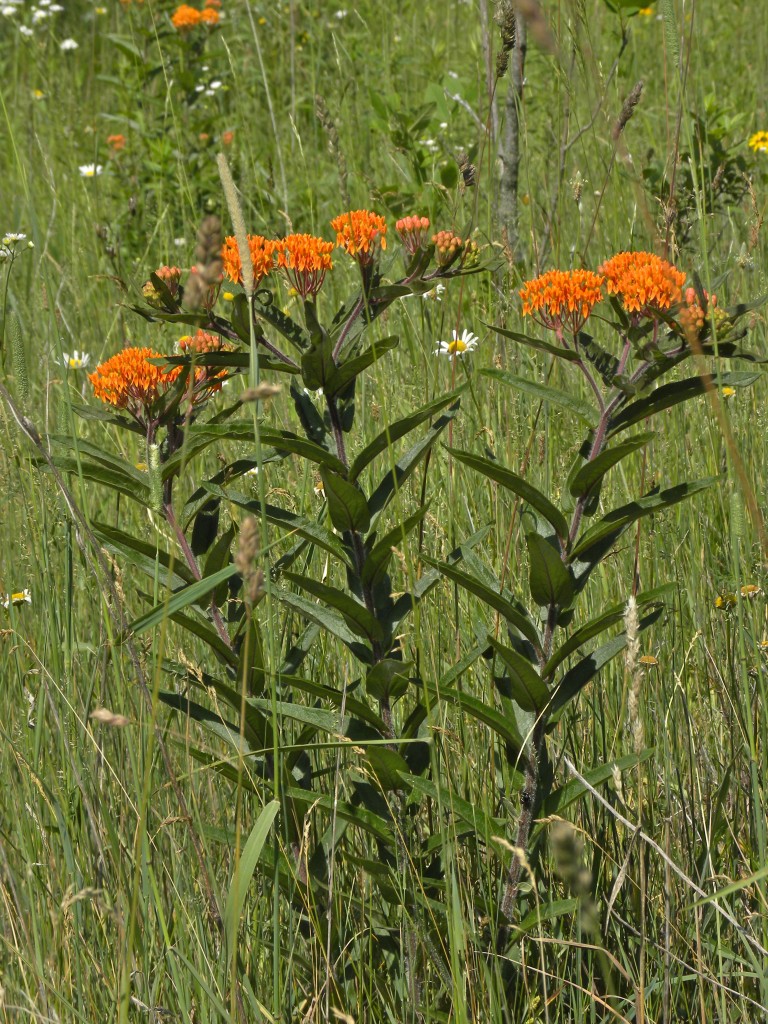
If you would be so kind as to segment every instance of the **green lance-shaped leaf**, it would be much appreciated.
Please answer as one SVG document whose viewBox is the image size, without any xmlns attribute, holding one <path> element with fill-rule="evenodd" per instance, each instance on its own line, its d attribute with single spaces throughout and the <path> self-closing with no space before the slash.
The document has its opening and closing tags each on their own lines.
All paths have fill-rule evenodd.
<svg viewBox="0 0 768 1024">
<path fill-rule="evenodd" d="M 190 545 L 193 553 L 197 558 L 206 553 L 214 542 L 218 529 L 220 514 L 220 499 L 212 498 L 202 506 L 195 517 Z"/>
<path fill-rule="evenodd" d="M 659 412 L 701 395 L 709 388 L 719 386 L 745 387 L 752 384 L 761 376 L 757 372 L 735 371 L 716 376 L 710 374 L 694 377 L 660 386 L 649 395 L 634 402 L 620 410 L 609 422 L 609 437 Z"/>
<path fill-rule="evenodd" d="M 570 493 L 576 498 L 588 494 L 593 487 L 601 481 L 607 472 L 624 458 L 648 444 L 655 436 L 653 432 L 646 432 L 603 451 L 593 459 L 585 463 L 575 474 L 569 482 Z"/>
<path fill-rule="evenodd" d="M 551 525 L 559 537 L 567 539 L 569 529 L 565 517 L 549 500 L 545 495 L 521 477 L 496 462 L 463 450 L 448 447 L 446 448 L 456 459 L 516 494 L 538 511 Z"/>
<path fill-rule="evenodd" d="M 28 376 L 26 354 L 20 320 L 16 312 L 11 312 L 8 316 L 8 332 L 12 366 L 15 382 L 15 389 L 17 400 L 23 412 L 27 410 L 29 399 L 29 380 Z"/>
<path fill-rule="evenodd" d="M 462 567 L 423 556 L 423 560 L 428 564 L 433 565 L 439 572 L 471 593 L 503 616 L 505 620 L 516 628 L 533 646 L 536 651 L 540 650 L 541 640 L 537 628 L 522 605 L 506 590 L 501 593 L 487 582 L 483 581 Z"/>
<path fill-rule="evenodd" d="M 325 334 L 303 354 L 301 361 L 301 372 L 306 387 L 313 391 L 320 389 L 327 389 L 337 369 L 333 357 L 333 344 L 330 338 Z"/>
<path fill-rule="evenodd" d="M 579 361 L 579 355 L 571 349 L 566 349 L 524 334 L 489 324 L 483 325 L 503 336 L 532 349 L 550 354 L 558 358 L 568 361 Z"/>
<path fill-rule="evenodd" d="M 193 604 L 199 604 L 223 582 L 236 574 L 237 570 L 234 565 L 228 565 L 216 573 L 193 583 L 174 593 L 167 601 L 163 601 L 131 624 L 128 628 L 128 632 L 138 635 L 157 625 L 167 618 Z"/>
<path fill-rule="evenodd" d="M 543 678 L 551 678 L 558 666 L 568 657 L 577 651 L 591 639 L 623 620 L 626 613 L 626 603 L 622 602 L 609 608 L 574 631 L 568 638 L 552 655 L 542 671 Z M 639 608 L 662 603 L 664 598 L 675 591 L 675 584 L 668 583 L 638 595 L 636 599 Z"/>
<path fill-rule="evenodd" d="M 531 596 L 536 603 L 542 607 L 553 605 L 564 607 L 569 604 L 574 594 L 574 580 L 558 552 L 548 540 L 533 530 L 525 534 L 529 557 L 529 575 Z"/>
<path fill-rule="evenodd" d="M 568 671 L 554 691 L 550 709 L 552 714 L 556 713 L 578 694 L 597 674 L 601 669 L 626 648 L 627 638 L 624 632 L 611 639 L 584 658 Z M 653 623 L 662 613 L 662 608 L 657 608 L 641 619 L 640 624 L 641 631 Z"/>
<path fill-rule="evenodd" d="M 386 573 L 390 561 L 393 556 L 393 548 L 404 543 L 408 535 L 423 520 L 429 505 L 424 505 L 413 514 L 397 525 L 374 544 L 366 557 L 361 576 L 361 582 L 365 585 L 375 586 Z"/>
<path fill-rule="evenodd" d="M 307 331 L 300 325 L 283 312 L 281 308 L 274 304 L 272 293 L 266 289 L 260 289 L 253 296 L 253 307 L 256 314 L 276 329 L 285 339 L 290 341 L 300 352 L 308 348 L 310 341 Z"/>
<path fill-rule="evenodd" d="M 76 476 L 81 475 L 83 479 L 97 483 L 144 505 L 148 504 L 149 496 L 149 488 L 146 482 L 139 483 L 133 475 L 123 469 L 111 468 L 82 459 L 57 455 L 52 458 L 55 465 L 62 473 L 70 473 Z M 34 458 L 32 463 L 43 472 L 48 472 L 47 463 L 41 458 Z"/>
<path fill-rule="evenodd" d="M 398 440 L 406 435 L 457 399 L 467 385 L 463 385 L 458 388 L 427 403 L 405 417 L 392 423 L 376 436 L 359 454 L 353 461 L 349 471 L 349 480 L 356 480 L 366 467 L 380 454 L 386 451 Z"/>
<path fill-rule="evenodd" d="M 428 453 L 438 438 L 458 412 L 459 402 L 457 401 L 437 420 L 432 424 L 426 434 L 401 457 L 384 477 L 369 499 L 368 504 L 372 522 L 376 520 Z"/>
<path fill-rule="evenodd" d="M 569 554 L 569 562 L 589 562 L 591 553 L 603 541 L 612 536 L 616 539 L 627 526 L 645 516 L 670 507 L 710 487 L 718 481 L 719 477 L 711 477 L 680 484 L 660 492 L 647 495 L 610 512 L 599 520 L 580 537 Z"/>
<path fill-rule="evenodd" d="M 153 542 L 144 541 L 110 525 L 96 521 L 91 524 L 94 532 L 100 542 L 107 550 L 124 558 L 133 566 L 153 579 L 158 575 L 163 583 L 176 590 L 194 582 L 194 577 L 186 565 L 177 558 L 173 558 L 173 568 L 170 573 L 171 556 Z"/>
<path fill-rule="evenodd" d="M 597 427 L 599 417 L 595 407 L 587 401 L 570 392 L 564 391 L 508 372 L 489 368 L 480 370 L 481 374 L 551 405 L 557 405 L 574 414 L 591 428 Z"/>
<path fill-rule="evenodd" d="M 441 806 L 447 809 L 471 828 L 476 835 L 486 844 L 492 843 L 495 837 L 503 836 L 507 826 L 507 819 L 490 817 L 477 803 L 465 800 L 458 796 L 453 787 L 439 785 L 429 780 L 409 773 L 405 778 L 410 788 L 422 793 L 426 796 L 437 806 Z"/>
<path fill-rule="evenodd" d="M 364 533 L 369 529 L 371 519 L 368 504 L 363 493 L 356 484 L 347 480 L 342 476 L 323 467 L 321 471 L 325 495 L 332 524 L 339 532 L 354 531 Z"/>
<path fill-rule="evenodd" d="M 613 383 L 619 367 L 619 360 L 595 341 L 592 337 L 585 332 L 579 332 L 578 339 L 580 352 L 595 368 L 606 386 L 610 387 Z"/>
<path fill-rule="evenodd" d="M 274 595 L 281 603 L 292 609 L 309 621 L 326 630 L 346 645 L 358 659 L 367 664 L 372 662 L 372 652 L 359 641 L 357 633 L 352 631 L 341 614 L 333 608 L 321 603 L 311 601 L 301 595 L 282 590 L 275 590 Z M 307 651 L 300 652 L 305 656 Z"/>
<path fill-rule="evenodd" d="M 412 670 L 414 663 L 399 661 L 392 659 L 383 659 L 370 668 L 366 675 L 365 688 L 367 694 L 375 700 L 396 699 L 404 694 L 408 686 L 408 672 Z"/>
<path fill-rule="evenodd" d="M 299 587 L 337 611 L 341 614 L 349 629 L 359 636 L 374 642 L 384 640 L 384 631 L 382 626 L 366 607 L 344 592 L 306 576 L 287 572 L 282 575 Z"/>
<path fill-rule="evenodd" d="M 465 692 L 437 685 L 433 686 L 426 684 L 431 700 L 444 701 L 459 708 L 471 717 L 485 725 L 498 735 L 507 745 L 511 762 L 520 764 L 521 771 L 526 759 L 524 753 L 525 743 L 514 722 L 508 717 L 502 714 L 493 707 Z"/>
<path fill-rule="evenodd" d="M 398 336 L 390 336 L 377 341 L 370 347 L 358 355 L 351 358 L 334 369 L 325 387 L 325 392 L 329 397 L 333 397 L 340 393 L 347 385 L 377 360 L 398 346 L 399 340 Z"/>
<path fill-rule="evenodd" d="M 346 565 L 351 567 L 348 554 L 340 540 L 328 528 L 303 516 L 294 514 L 279 507 L 268 504 L 264 506 L 264 515 L 268 521 L 289 533 L 293 533 L 307 541 L 328 551 Z M 228 492 L 214 484 L 208 483 L 203 485 L 208 492 L 221 497 L 232 504 L 245 510 L 257 517 L 261 515 L 262 507 L 258 499 L 252 499 L 241 493 L 232 491 Z"/>
<path fill-rule="evenodd" d="M 523 710 L 538 713 L 546 707 L 550 696 L 548 688 L 535 668 L 518 652 L 502 644 L 489 633 L 488 641 L 507 669 L 512 696 Z"/>
<path fill-rule="evenodd" d="M 228 952 L 230 959 L 235 954 L 239 924 L 248 888 L 258 863 L 263 848 L 280 807 L 279 801 L 273 800 L 263 808 L 247 840 L 231 881 L 224 910 L 224 923 Z"/>
</svg>

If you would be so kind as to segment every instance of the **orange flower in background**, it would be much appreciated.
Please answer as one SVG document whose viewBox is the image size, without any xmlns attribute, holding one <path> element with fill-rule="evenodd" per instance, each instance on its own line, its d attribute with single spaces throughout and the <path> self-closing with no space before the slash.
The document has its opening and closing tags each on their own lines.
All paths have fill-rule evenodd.
<svg viewBox="0 0 768 1024">
<path fill-rule="evenodd" d="M 603 277 L 591 271 L 578 269 L 570 271 L 553 270 L 525 283 L 520 292 L 523 315 L 530 315 L 548 329 L 555 330 L 567 329 L 574 335 L 580 330 L 594 307 L 602 298 Z"/>
<path fill-rule="evenodd" d="M 107 144 L 113 153 L 116 153 L 124 149 L 126 145 L 126 137 L 121 134 L 112 134 L 107 137 Z"/>
<path fill-rule="evenodd" d="M 362 265 L 368 265 L 373 262 L 378 247 L 385 251 L 387 226 L 383 217 L 367 210 L 345 212 L 331 220 L 330 225 L 336 233 L 336 245 L 343 248 Z"/>
<path fill-rule="evenodd" d="M 435 257 L 439 267 L 448 267 L 460 252 L 464 243 L 460 237 L 456 235 L 451 231 L 446 230 L 442 230 L 432 235 L 431 241 L 435 244 Z"/>
<path fill-rule="evenodd" d="M 273 268 L 273 256 L 278 244 L 259 235 L 248 235 L 247 239 L 254 273 L 254 284 L 258 284 Z M 239 284 L 243 284 L 241 259 L 236 239 L 232 235 L 225 238 L 221 253 L 224 271 L 229 279 Z"/>
<path fill-rule="evenodd" d="M 605 276 L 607 293 L 618 295 L 626 311 L 643 316 L 654 316 L 657 312 L 668 309 L 681 301 L 685 275 L 669 262 L 650 252 L 621 252 L 606 261 L 597 269 Z"/>
<path fill-rule="evenodd" d="M 703 308 L 699 301 L 700 297 L 692 286 L 685 291 L 683 308 L 679 312 L 677 319 L 680 326 L 686 335 L 692 333 L 696 335 L 703 329 L 709 310 L 717 308 L 717 298 L 715 294 L 710 295 L 706 290 L 702 290 L 701 298 L 703 302 Z"/>
<path fill-rule="evenodd" d="M 227 130 L 221 133 L 221 141 L 223 145 L 227 146 L 231 145 L 234 140 L 234 136 L 235 134 L 233 130 Z"/>
<path fill-rule="evenodd" d="M 193 7 L 187 4 L 181 4 L 172 15 L 171 20 L 174 27 L 179 31 L 187 31 L 199 25 L 202 20 L 202 15 L 200 11 Z"/>
<path fill-rule="evenodd" d="M 148 347 L 128 347 L 99 365 L 89 378 L 97 398 L 120 409 L 125 409 L 137 418 L 147 411 L 173 384 L 181 371 L 180 366 L 168 370 L 148 361 L 153 358 L 163 358 L 162 354 Z"/>
<path fill-rule="evenodd" d="M 303 299 L 316 296 L 324 280 L 326 272 L 333 267 L 331 255 L 334 245 L 318 237 L 307 234 L 291 234 L 276 243 L 277 263 L 283 270 L 289 282 Z"/>
<path fill-rule="evenodd" d="M 182 355 L 204 355 L 212 353 L 233 351 L 234 346 L 220 336 L 199 329 L 194 335 L 186 335 L 179 339 L 177 346 Z M 205 366 L 196 366 L 194 370 L 194 396 L 193 401 L 199 401 L 215 392 L 220 391 L 228 369 Z"/>
<path fill-rule="evenodd" d="M 420 249 L 426 247 L 427 241 L 426 233 L 430 225 L 428 217 L 408 216 L 397 221 L 395 226 L 404 247 L 409 254 L 413 255 Z"/>
<path fill-rule="evenodd" d="M 207 5 L 206 7 L 200 14 L 200 21 L 210 27 L 217 25 L 219 23 L 220 17 L 218 10 Z"/>
</svg>

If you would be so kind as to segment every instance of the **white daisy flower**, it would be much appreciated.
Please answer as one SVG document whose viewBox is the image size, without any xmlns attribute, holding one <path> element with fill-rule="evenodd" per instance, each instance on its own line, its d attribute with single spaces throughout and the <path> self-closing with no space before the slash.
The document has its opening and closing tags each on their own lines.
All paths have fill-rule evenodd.
<svg viewBox="0 0 768 1024">
<path fill-rule="evenodd" d="M 182 247 L 186 245 L 186 237 L 177 237 L 173 240 L 175 247 Z"/>
<path fill-rule="evenodd" d="M 75 350 L 72 354 L 65 352 L 62 353 L 62 363 L 65 368 L 75 370 L 85 369 L 88 365 L 90 360 L 90 354 Z"/>
<path fill-rule="evenodd" d="M 75 39 L 71 38 L 67 38 L 60 43 L 60 50 L 65 51 L 72 51 L 80 47 Z"/>
<path fill-rule="evenodd" d="M 18 8 L 14 6 L 10 5 L 5 5 L 0 8 L 0 15 L 7 17 L 9 17 L 15 14 Z"/>
<path fill-rule="evenodd" d="M 30 588 L 25 588 L 23 591 L 10 594 L 6 594 L 4 598 L 0 602 L 4 608 L 8 609 L 12 605 L 16 606 L 25 603 L 32 604 Z"/>
<path fill-rule="evenodd" d="M 451 342 L 441 341 L 438 342 L 439 347 L 435 350 L 435 355 L 445 355 L 455 359 L 475 350 L 479 340 L 471 331 L 464 329 L 461 335 L 454 329 L 452 332 L 453 337 Z"/>
<path fill-rule="evenodd" d="M 8 245 L 13 242 L 21 241 L 27 238 L 26 233 L 18 232 L 8 232 L 3 238 L 3 244 L 7 246 Z"/>
<path fill-rule="evenodd" d="M 33 29 L 22 24 L 19 28 L 19 32 L 26 37 L 30 37 L 34 35 Z"/>
<path fill-rule="evenodd" d="M 99 175 L 102 173 L 103 169 L 102 165 L 91 163 L 89 164 L 79 165 L 79 172 L 82 177 L 91 178 Z"/>
<path fill-rule="evenodd" d="M 213 90 L 217 90 L 222 87 L 223 83 L 219 80 L 214 80 L 209 83 L 209 88 Z"/>
</svg>

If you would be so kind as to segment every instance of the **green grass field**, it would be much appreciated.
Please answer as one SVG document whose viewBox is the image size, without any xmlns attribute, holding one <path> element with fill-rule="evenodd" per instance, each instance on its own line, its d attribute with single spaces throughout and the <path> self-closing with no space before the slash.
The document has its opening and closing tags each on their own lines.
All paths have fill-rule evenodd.
<svg viewBox="0 0 768 1024">
<path fill-rule="evenodd" d="M 727 1023 L 768 1020 L 768 671 L 765 372 L 768 142 L 768 28 L 760 3 L 658 0 L 647 9 L 615 0 L 527 0 L 515 12 L 487 0 L 328 4 L 315 0 L 225 0 L 181 17 L 167 0 L 11 0 L 0 6 L 1 474 L 5 499 L 0 525 L 0 1012 L 2 1021 L 375 1022 L 574 1024 L 602 1021 Z M 625 250 L 652 252 L 677 266 L 705 308 L 699 329 L 678 328 L 680 304 L 635 317 L 605 299 L 585 323 L 599 349 L 523 318 L 519 289 L 548 270 L 592 269 Z M 275 266 L 255 287 L 220 279 L 220 234 L 336 238 L 330 219 L 363 208 L 385 217 L 370 265 L 339 247 L 315 301 Z M 156 363 L 159 395 L 116 409 L 97 397 L 88 374 L 125 348 L 146 346 L 182 365 L 177 381 Z M 519 173 L 511 216 L 500 201 L 511 119 L 518 120 Z M 409 214 L 429 217 L 427 236 L 411 260 L 394 225 Z M 214 353 L 178 359 L 180 337 L 213 331 Z M 478 336 L 471 352 L 435 355 L 457 332 Z M 453 264 L 429 243 L 442 229 L 460 240 Z M 150 274 L 178 266 L 184 298 Z M 615 440 L 623 410 L 636 408 L 631 442 Z M 647 624 L 639 635 L 626 605 L 635 594 Z M 519 103 L 506 100 L 516 69 L 525 77 Z M 505 37 L 512 68 L 496 76 Z M 221 184 L 223 153 L 235 186 Z M 604 522 L 607 544 L 588 538 Z"/>
</svg>

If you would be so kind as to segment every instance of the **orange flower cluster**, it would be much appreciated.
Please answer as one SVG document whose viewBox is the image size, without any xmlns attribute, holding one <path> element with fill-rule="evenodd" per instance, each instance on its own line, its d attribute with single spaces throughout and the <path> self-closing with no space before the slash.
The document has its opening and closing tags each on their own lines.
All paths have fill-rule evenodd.
<svg viewBox="0 0 768 1024">
<path fill-rule="evenodd" d="M 126 137 L 121 134 L 112 134 L 107 137 L 107 144 L 112 152 L 116 153 L 124 149 L 126 145 Z"/>
<path fill-rule="evenodd" d="M 156 269 L 153 273 L 163 281 L 174 299 L 178 293 L 181 274 L 181 268 L 164 265 Z M 150 304 L 162 306 L 162 298 L 150 279 L 145 283 L 142 290 L 145 297 Z"/>
<path fill-rule="evenodd" d="M 99 365 L 89 377 L 96 396 L 104 402 L 120 409 L 125 409 L 138 418 L 154 404 L 156 400 L 172 386 L 181 371 L 179 366 L 166 371 L 160 366 L 148 361 L 153 358 L 162 358 L 162 354 L 147 347 L 128 347 Z"/>
<path fill-rule="evenodd" d="M 186 335 L 179 339 L 177 346 L 180 352 L 185 355 L 204 355 L 210 353 L 233 351 L 234 346 L 219 336 L 200 329 L 193 335 Z M 204 366 L 196 366 L 194 372 L 194 386 L 192 402 L 196 403 L 216 392 L 220 391 L 227 372 L 225 367 L 220 368 Z"/>
<path fill-rule="evenodd" d="M 526 282 L 520 292 L 524 315 L 530 315 L 548 329 L 560 331 L 566 329 L 574 335 L 582 328 L 592 309 L 602 298 L 601 287 L 604 279 L 590 270 L 577 270 L 568 271 L 552 270 L 531 281 Z"/>
<path fill-rule="evenodd" d="M 413 255 L 419 250 L 425 247 L 427 239 L 426 232 L 431 224 L 428 217 L 408 216 L 397 221 L 395 226 L 404 247 L 409 254 Z"/>
<path fill-rule="evenodd" d="M 608 293 L 618 295 L 626 311 L 641 316 L 654 316 L 657 312 L 668 309 L 681 301 L 685 275 L 666 260 L 647 252 L 622 252 L 605 261 L 598 269 L 604 276 Z"/>
<path fill-rule="evenodd" d="M 282 268 L 289 282 L 303 299 L 316 296 L 324 280 L 326 272 L 333 268 L 331 254 L 334 247 L 332 243 L 308 234 L 290 234 L 275 244 L 278 266 Z"/>
<path fill-rule="evenodd" d="M 709 309 L 717 307 L 717 296 L 703 291 L 704 309 L 699 302 L 699 297 L 693 287 L 686 288 L 684 297 L 685 303 L 677 318 L 681 328 L 686 335 L 692 333 L 696 335 L 703 329 Z"/>
<path fill-rule="evenodd" d="M 377 248 L 386 249 L 386 236 L 387 226 L 383 217 L 367 210 L 344 212 L 329 222 L 336 233 L 336 245 L 343 248 L 362 265 L 370 265 L 375 257 Z"/>
<path fill-rule="evenodd" d="M 458 236 L 447 230 L 441 230 L 432 236 L 431 240 L 435 245 L 435 250 L 436 260 L 439 267 L 446 267 L 452 263 L 461 250 L 463 245 L 462 239 Z"/>
<path fill-rule="evenodd" d="M 216 8 L 207 4 L 202 11 L 188 4 L 181 4 L 172 15 L 171 20 L 174 27 L 180 32 L 185 32 L 197 27 L 202 24 L 212 27 L 219 23 L 220 16 Z"/>
<path fill-rule="evenodd" d="M 193 335 L 186 335 L 179 339 L 177 346 L 182 354 L 205 354 L 215 352 L 231 350 L 232 346 L 219 336 L 200 329 Z"/>
<path fill-rule="evenodd" d="M 273 259 L 278 243 L 258 235 L 248 235 L 247 239 L 254 273 L 254 283 L 258 284 L 273 268 Z M 232 236 L 227 236 L 224 241 L 221 252 L 224 271 L 229 279 L 239 284 L 243 283 L 241 259 L 236 239 Z"/>
</svg>

